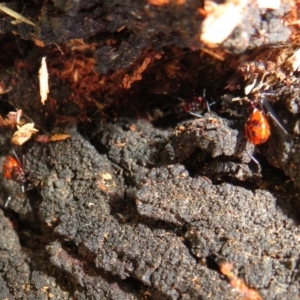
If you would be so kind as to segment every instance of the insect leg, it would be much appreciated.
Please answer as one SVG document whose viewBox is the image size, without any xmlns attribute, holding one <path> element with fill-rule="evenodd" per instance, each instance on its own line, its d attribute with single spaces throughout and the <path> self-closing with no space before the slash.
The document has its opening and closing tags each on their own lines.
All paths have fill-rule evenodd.
<svg viewBox="0 0 300 300">
<path fill-rule="evenodd" d="M 262 104 L 268 112 L 268 114 L 280 129 L 282 133 L 284 133 L 285 136 L 289 135 L 289 134 L 279 121 L 277 118 L 275 113 L 268 101 L 263 98 L 262 100 Z"/>
</svg>

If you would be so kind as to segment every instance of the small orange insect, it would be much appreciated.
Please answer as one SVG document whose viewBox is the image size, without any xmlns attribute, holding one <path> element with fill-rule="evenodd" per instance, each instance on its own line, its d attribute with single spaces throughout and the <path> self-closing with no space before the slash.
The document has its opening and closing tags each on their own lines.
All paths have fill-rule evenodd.
<svg viewBox="0 0 300 300">
<path fill-rule="evenodd" d="M 25 162 L 25 156 L 23 156 L 23 158 L 22 163 L 15 152 L 13 151 L 15 157 L 11 156 L 7 156 L 4 161 L 3 164 L 3 176 L 8 180 L 12 180 L 20 184 L 21 192 L 25 193 L 31 181 L 28 175 L 30 175 L 24 170 Z M 12 197 L 10 195 L 4 205 L 4 207 L 8 207 L 7 206 L 10 201 Z M 20 189 L 18 188 L 15 192 L 16 195 L 16 191 Z"/>
<path fill-rule="evenodd" d="M 21 162 L 20 161 L 16 155 L 16 158 L 15 158 L 11 156 L 7 156 L 4 161 L 3 166 L 3 174 L 6 179 L 15 181 L 21 184 L 22 190 L 23 192 L 24 190 L 24 184 L 28 181 Z"/>
<path fill-rule="evenodd" d="M 245 135 L 248 141 L 253 144 L 255 145 L 259 145 L 265 143 L 268 139 L 271 133 L 270 130 L 270 126 L 268 121 L 264 113 L 256 108 L 255 107 L 252 113 L 248 119 L 245 126 Z"/>
</svg>

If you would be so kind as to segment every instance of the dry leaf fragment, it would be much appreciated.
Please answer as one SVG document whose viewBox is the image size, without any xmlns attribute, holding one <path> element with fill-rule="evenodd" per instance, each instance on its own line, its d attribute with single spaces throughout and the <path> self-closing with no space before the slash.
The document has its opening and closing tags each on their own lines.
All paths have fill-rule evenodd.
<svg viewBox="0 0 300 300">
<path fill-rule="evenodd" d="M 52 142 L 55 141 L 59 141 L 64 140 L 71 137 L 70 136 L 69 134 L 55 134 L 51 136 L 50 139 Z"/>
<path fill-rule="evenodd" d="M 26 125 L 20 126 L 17 125 L 18 130 L 14 133 L 12 140 L 12 143 L 18 145 L 22 145 L 31 138 L 32 134 L 33 134 L 39 131 L 35 128 L 34 127 L 34 123 L 27 123 Z"/>
<path fill-rule="evenodd" d="M 33 22 L 23 16 L 15 11 L 9 8 L 4 4 L 0 4 L 0 10 L 7 14 L 8 15 L 14 18 L 18 21 L 26 23 L 33 26 L 36 26 Z"/>
<path fill-rule="evenodd" d="M 46 99 L 47 101 L 47 95 L 49 92 L 48 78 L 48 74 L 46 62 L 46 57 L 43 57 L 41 61 L 41 66 L 39 70 L 39 75 L 40 91 L 41 101 L 44 106 Z"/>
<path fill-rule="evenodd" d="M 36 46 L 41 47 L 45 47 L 45 45 L 43 41 L 37 39 L 33 39 L 36 45 Z"/>
</svg>

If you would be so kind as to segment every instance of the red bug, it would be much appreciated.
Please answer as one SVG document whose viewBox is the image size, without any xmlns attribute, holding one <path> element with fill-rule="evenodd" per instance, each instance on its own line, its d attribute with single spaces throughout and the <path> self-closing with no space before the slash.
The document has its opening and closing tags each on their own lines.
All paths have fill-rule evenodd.
<svg viewBox="0 0 300 300">
<path fill-rule="evenodd" d="M 36 188 L 39 183 L 34 182 L 30 176 L 31 174 L 25 170 L 25 158 L 24 154 L 21 161 L 15 151 L 13 151 L 13 156 L 8 156 L 4 159 L 3 166 L 3 175 L 7 180 L 11 180 L 17 182 L 21 186 L 14 192 L 14 196 L 20 188 L 23 194 L 28 191 Z M 22 114 L 22 110 L 17 110 L 16 113 L 9 113 L 12 115 L 8 118 L 13 122 L 14 121 L 18 122 Z M 40 142 L 48 142 L 48 136 L 44 135 L 41 138 Z M 10 195 L 4 205 L 6 208 L 12 197 Z"/>
<path fill-rule="evenodd" d="M 271 132 L 269 123 L 264 113 L 256 108 L 255 107 L 252 113 L 248 119 L 245 126 L 245 135 L 248 141 L 254 145 L 258 145 L 262 144 L 266 142 L 270 136 Z"/>
<path fill-rule="evenodd" d="M 210 111 L 210 105 L 215 104 L 213 103 L 209 104 L 207 100 L 206 93 L 206 89 L 204 89 L 203 92 L 203 96 L 194 96 L 190 98 L 185 99 L 177 97 L 176 98 L 182 102 L 177 106 L 177 112 L 180 113 L 189 114 L 196 117 L 202 117 L 200 113 L 207 109 L 207 111 Z"/>
<path fill-rule="evenodd" d="M 13 152 L 15 157 L 11 156 L 7 156 L 4 161 L 3 164 L 3 173 L 4 177 L 8 180 L 12 180 L 20 184 L 21 186 L 22 193 L 26 192 L 24 191 L 26 186 L 30 181 L 27 174 L 24 169 L 25 163 L 25 157 L 23 156 L 22 164 L 15 152 Z M 4 206 L 6 207 L 8 203 L 11 199 L 11 197 L 9 197 Z"/>
<path fill-rule="evenodd" d="M 208 107 L 204 98 L 203 97 L 199 97 L 195 96 L 193 97 L 188 99 L 176 98 L 181 101 L 183 101 L 177 106 L 177 110 L 179 114 L 183 113 L 185 114 L 189 114 L 197 117 L 201 117 L 201 114 L 200 116 L 199 112 L 204 110 L 207 106 Z"/>
</svg>

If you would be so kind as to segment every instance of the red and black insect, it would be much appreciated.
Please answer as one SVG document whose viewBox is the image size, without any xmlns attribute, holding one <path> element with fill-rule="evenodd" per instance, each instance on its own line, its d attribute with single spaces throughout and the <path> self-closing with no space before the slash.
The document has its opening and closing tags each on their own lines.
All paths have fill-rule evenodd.
<svg viewBox="0 0 300 300">
<path fill-rule="evenodd" d="M 202 117 L 201 113 L 205 111 L 210 111 L 210 105 L 215 104 L 213 103 L 209 103 L 206 95 L 206 91 L 204 88 L 203 95 L 201 96 L 193 96 L 186 98 L 182 98 L 171 94 L 165 93 L 164 93 L 160 95 L 165 95 L 175 99 L 180 102 L 175 106 L 173 104 L 172 111 L 177 115 L 191 115 L 197 117 Z M 157 93 L 158 95 L 161 93 Z"/>
<path fill-rule="evenodd" d="M 206 110 L 206 111 L 210 111 L 210 105 L 215 104 L 213 103 L 208 103 L 208 100 L 206 95 L 206 91 L 204 88 L 202 96 L 195 96 L 185 99 L 177 97 L 177 99 L 181 101 L 177 106 L 177 113 L 186 114 L 188 114 L 197 117 L 202 117 L 201 113 Z"/>
<path fill-rule="evenodd" d="M 3 166 L 3 174 L 6 179 L 15 181 L 19 183 L 23 186 L 27 181 L 26 175 L 24 171 L 23 166 L 20 161 L 17 157 L 15 158 L 11 156 L 7 156 L 4 161 Z"/>
<path fill-rule="evenodd" d="M 271 132 L 269 123 L 263 111 L 260 110 L 256 108 L 254 108 L 252 113 L 248 119 L 245 126 L 245 135 L 248 141 L 254 145 L 258 145 L 262 144 L 266 142 L 270 136 Z"/>
<path fill-rule="evenodd" d="M 15 152 L 13 152 L 14 156 L 7 156 L 4 161 L 3 164 L 3 173 L 4 177 L 8 180 L 12 180 L 20 184 L 20 186 L 22 193 L 24 193 L 29 183 L 31 182 L 29 178 L 28 172 L 25 171 L 25 156 L 22 157 L 22 163 L 19 158 Z M 11 197 L 9 197 L 4 206 L 6 207 L 7 205 L 11 199 Z"/>
<path fill-rule="evenodd" d="M 271 131 L 268 119 L 267 119 L 267 115 L 275 122 L 277 128 L 280 129 L 280 133 L 283 137 L 288 135 L 288 133 L 278 120 L 271 106 L 268 101 L 264 98 L 265 94 L 262 95 L 261 104 L 262 108 L 261 110 L 253 106 L 252 103 L 253 110 L 247 121 L 245 125 L 245 136 L 249 142 L 255 145 L 259 145 L 265 143 L 271 135 Z M 263 110 L 264 107 L 267 111 L 267 114 Z"/>
</svg>

